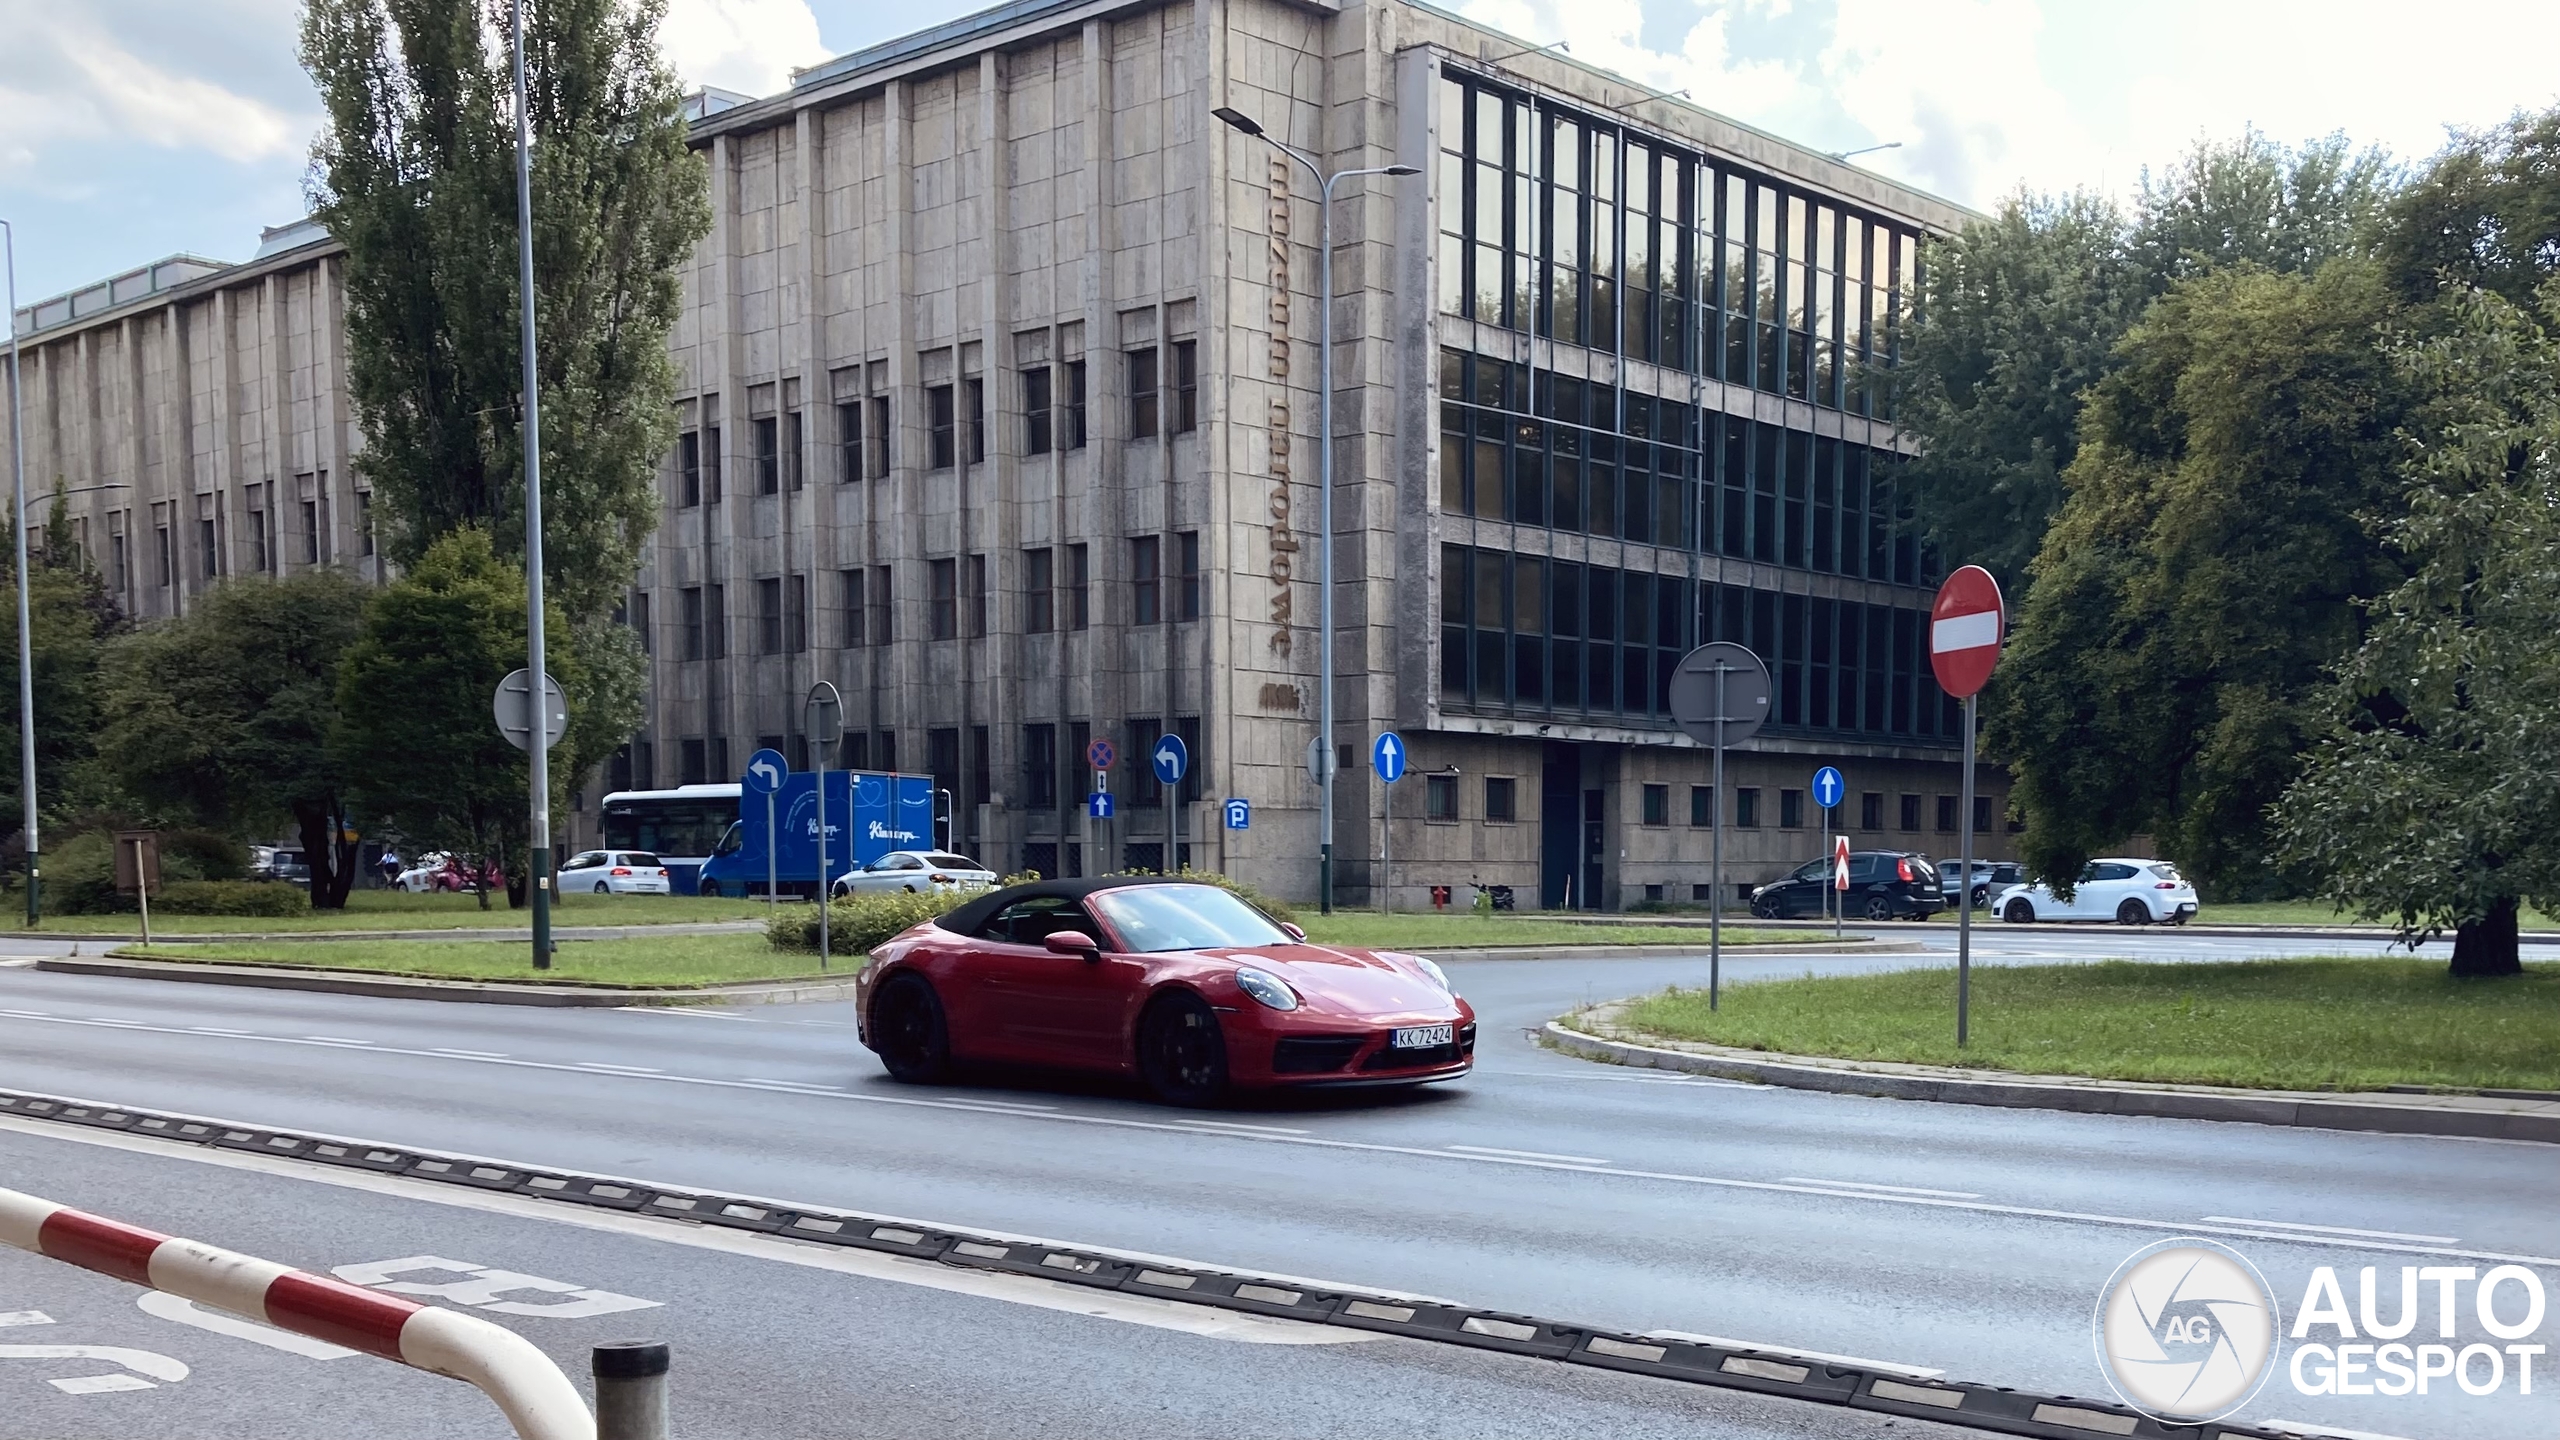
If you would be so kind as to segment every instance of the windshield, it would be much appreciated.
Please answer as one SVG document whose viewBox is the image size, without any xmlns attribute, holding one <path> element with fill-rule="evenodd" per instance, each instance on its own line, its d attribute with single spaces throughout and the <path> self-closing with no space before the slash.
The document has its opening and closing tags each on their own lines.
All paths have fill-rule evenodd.
<svg viewBox="0 0 2560 1440">
<path fill-rule="evenodd" d="M 1131 952 L 1146 953 L 1295 943 L 1292 938 L 1259 912 L 1224 890 L 1204 885 L 1131 886 L 1094 894 L 1090 903 L 1117 932 Z"/>
<path fill-rule="evenodd" d="M 945 853 L 935 853 L 925 857 L 927 864 L 937 868 L 976 870 L 983 868 L 974 860 L 957 855 Z"/>
</svg>

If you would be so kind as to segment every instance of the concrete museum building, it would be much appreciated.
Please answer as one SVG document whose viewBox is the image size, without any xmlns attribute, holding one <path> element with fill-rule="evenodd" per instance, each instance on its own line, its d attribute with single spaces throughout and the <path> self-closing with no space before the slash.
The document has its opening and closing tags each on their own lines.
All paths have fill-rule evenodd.
<svg viewBox="0 0 2560 1440">
<path fill-rule="evenodd" d="M 1321 516 L 1319 180 L 1275 139 L 1335 171 L 1412 167 L 1339 180 L 1332 207 L 1337 899 L 1375 902 L 1383 809 L 1392 800 L 1393 898 L 1405 909 L 1476 879 L 1552 907 L 1705 900 L 1708 817 L 1721 806 L 1734 881 L 1764 880 L 1818 853 L 1810 773 L 1833 762 L 1849 777 L 1835 822 L 1860 846 L 1953 853 L 1963 819 L 2005 854 L 1997 774 L 1970 818 L 1957 816 L 1957 708 L 1935 688 L 1924 648 L 1932 562 L 1903 526 L 1889 477 L 1898 438 L 1874 374 L 1891 366 L 1925 238 L 1968 218 L 1953 205 L 1411 0 L 1021 0 L 806 70 L 779 96 L 698 96 L 693 137 L 709 158 L 716 223 L 685 279 L 679 444 L 664 466 L 662 521 L 626 611 L 654 657 L 648 718 L 623 756 L 579 791 L 567 844 L 592 836 L 601 791 L 731 779 L 758 745 L 809 764 L 797 698 L 826 678 L 848 698 L 840 765 L 933 773 L 953 797 L 950 842 L 994 866 L 1068 875 L 1162 865 L 1169 818 L 1185 861 L 1301 898 L 1316 890 Z M 170 616 L 220 578 L 340 563 L 379 577 L 345 395 L 337 249 L 303 224 L 237 266 L 179 257 L 21 311 L 30 489 L 67 488 L 83 545 L 134 615 Z M 1703 639 L 1741 640 L 1768 661 L 1778 690 L 1769 724 L 1730 759 L 1726 797 L 1663 706 L 1672 662 Z M 1116 744 L 1113 820 L 1087 818 L 1092 739 Z M 1190 775 L 1160 788 L 1139 759 L 1168 731 L 1189 743 Z M 1411 772 L 1389 788 L 1366 763 L 1382 729 L 1408 741 Z"/>
</svg>

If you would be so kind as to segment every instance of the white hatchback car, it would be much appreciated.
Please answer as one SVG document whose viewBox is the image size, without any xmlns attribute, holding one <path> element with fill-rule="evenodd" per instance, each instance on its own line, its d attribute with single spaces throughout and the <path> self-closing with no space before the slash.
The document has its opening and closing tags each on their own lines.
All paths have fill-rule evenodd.
<svg viewBox="0 0 2560 1440">
<path fill-rule="evenodd" d="M 832 893 L 838 897 L 906 892 L 918 893 L 941 888 L 981 888 L 994 886 L 999 877 L 972 859 L 947 852 L 919 851 L 892 851 L 861 867 L 848 871 L 834 882 Z"/>
<path fill-rule="evenodd" d="M 2050 920 L 2113 921 L 2124 924 L 2185 924 L 2199 912 L 2198 893 L 2170 861 L 2129 858 L 2104 858 L 2091 861 L 2083 871 L 2069 903 L 2062 902 L 2042 883 L 2014 885 L 2000 893 L 1995 909 L 2006 922 L 2021 923 Z"/>
<path fill-rule="evenodd" d="M 597 894 L 671 894 L 671 876 L 657 855 L 651 852 L 598 850 L 577 853 L 560 868 L 557 884 L 559 892 L 588 891 Z"/>
</svg>

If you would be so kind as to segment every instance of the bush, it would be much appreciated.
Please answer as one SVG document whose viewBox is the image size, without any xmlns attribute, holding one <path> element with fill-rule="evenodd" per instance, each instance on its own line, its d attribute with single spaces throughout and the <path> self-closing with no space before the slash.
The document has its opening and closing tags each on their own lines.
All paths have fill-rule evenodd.
<svg viewBox="0 0 2560 1440">
<path fill-rule="evenodd" d="M 311 908 L 307 892 L 293 884 L 239 880 L 185 880 L 168 882 L 151 897 L 154 911 L 173 915 L 279 917 L 309 916 Z"/>
<path fill-rule="evenodd" d="M 938 889 L 926 892 L 863 896 L 832 901 L 827 917 L 830 954 L 862 955 L 904 930 L 938 916 L 985 892 L 978 890 Z M 820 915 L 815 904 L 784 909 L 768 923 L 767 940 L 775 949 L 815 954 L 819 947 Z"/>
<path fill-rule="evenodd" d="M 138 909 L 135 896 L 118 892 L 114 884 L 114 838 L 110 828 L 91 828 L 69 836 L 41 855 L 43 906 L 48 915 L 132 914 Z M 161 877 L 165 889 L 174 891 L 179 884 L 196 882 L 235 883 L 247 872 L 248 850 L 230 838 L 203 830 L 164 831 L 160 837 Z M 309 901 L 293 886 L 273 886 L 294 891 L 293 909 L 180 910 L 170 907 L 172 913 L 268 915 L 307 913 Z M 154 891 L 155 909 L 168 905 L 160 892 Z M 262 903 L 274 908 L 286 902 L 271 899 Z"/>
</svg>

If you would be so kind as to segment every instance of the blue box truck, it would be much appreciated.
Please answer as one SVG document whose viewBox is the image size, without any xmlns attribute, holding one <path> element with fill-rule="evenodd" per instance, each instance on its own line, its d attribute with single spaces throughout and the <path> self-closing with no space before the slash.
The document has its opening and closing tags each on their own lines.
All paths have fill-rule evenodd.
<svg viewBox="0 0 2560 1440">
<path fill-rule="evenodd" d="M 817 773 L 793 772 L 770 798 L 774 823 L 780 831 L 778 848 L 767 827 L 768 798 L 741 785 L 737 817 L 699 870 L 698 894 L 737 897 L 766 894 L 769 853 L 774 883 L 782 895 L 813 896 L 831 879 L 894 850 L 929 849 L 934 845 L 934 787 L 932 777 L 863 771 L 826 771 L 827 876 L 819 875 Z"/>
</svg>

